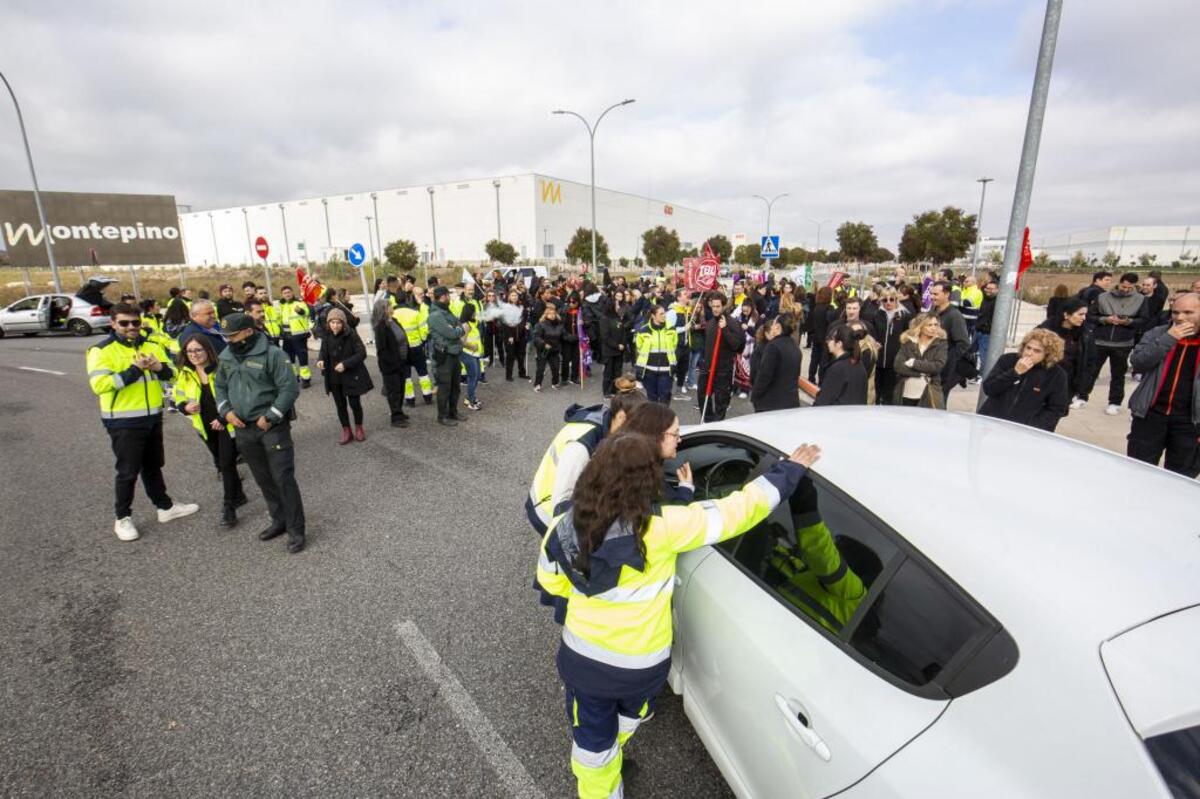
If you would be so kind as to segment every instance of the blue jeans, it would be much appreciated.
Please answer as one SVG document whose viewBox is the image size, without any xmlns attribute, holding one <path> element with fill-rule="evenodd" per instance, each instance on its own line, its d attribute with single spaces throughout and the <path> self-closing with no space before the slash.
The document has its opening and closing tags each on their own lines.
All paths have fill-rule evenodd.
<svg viewBox="0 0 1200 799">
<path fill-rule="evenodd" d="M 473 404 L 477 401 L 476 396 L 476 390 L 481 374 L 481 366 L 479 357 L 464 352 L 460 354 L 461 361 L 466 369 L 467 377 L 467 399 Z"/>
<path fill-rule="evenodd" d="M 972 348 L 977 354 L 977 359 L 981 369 L 986 360 L 990 337 L 990 333 L 982 333 L 977 330 L 974 334 L 974 339 Z"/>
<path fill-rule="evenodd" d="M 672 374 L 668 371 L 658 372 L 645 369 L 642 379 L 646 394 L 649 401 L 666 405 L 670 405 L 672 397 Z"/>
<path fill-rule="evenodd" d="M 704 352 L 697 350 L 693 350 L 690 354 L 688 363 L 688 367 L 686 381 L 686 385 L 691 386 L 696 386 L 698 366 Z"/>
</svg>

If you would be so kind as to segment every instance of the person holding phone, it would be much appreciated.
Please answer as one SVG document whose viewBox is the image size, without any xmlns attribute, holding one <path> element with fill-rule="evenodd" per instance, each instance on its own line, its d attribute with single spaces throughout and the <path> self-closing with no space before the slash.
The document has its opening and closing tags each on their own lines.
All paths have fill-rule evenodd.
<svg viewBox="0 0 1200 799">
<path fill-rule="evenodd" d="M 1194 479 L 1200 474 L 1200 317 L 1200 293 L 1187 293 L 1176 296 L 1171 307 L 1171 323 L 1147 331 L 1131 356 L 1131 365 L 1145 376 L 1131 395 L 1129 406 L 1133 417 L 1127 447 L 1127 456 L 1157 465 L 1162 458 L 1164 468 Z"/>
<path fill-rule="evenodd" d="M 132 501 L 139 476 L 157 511 L 157 519 L 162 523 L 195 513 L 199 505 L 174 502 L 168 494 L 162 472 L 165 461 L 162 426 L 165 386 L 173 374 L 169 359 L 161 346 L 148 340 L 141 328 L 143 323 L 140 309 L 132 304 L 120 303 L 111 308 L 112 334 L 86 351 L 86 366 L 90 387 L 99 400 L 102 421 L 109 436 L 116 461 L 114 532 L 121 541 L 134 541 L 141 536 L 132 519 Z"/>
</svg>

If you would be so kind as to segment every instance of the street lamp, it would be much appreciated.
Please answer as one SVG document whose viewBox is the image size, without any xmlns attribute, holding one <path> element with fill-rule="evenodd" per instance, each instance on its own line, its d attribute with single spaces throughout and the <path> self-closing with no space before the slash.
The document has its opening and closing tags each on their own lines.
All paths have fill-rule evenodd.
<svg viewBox="0 0 1200 799">
<path fill-rule="evenodd" d="M 991 182 L 995 179 L 985 177 L 976 180 L 981 184 L 981 195 L 980 208 L 977 220 L 977 238 L 972 259 L 972 277 L 976 276 L 976 270 L 981 247 L 982 233 L 982 223 L 987 183 Z"/>
<path fill-rule="evenodd" d="M 767 205 L 766 231 L 766 235 L 770 237 L 771 219 L 771 212 L 774 202 L 784 197 L 790 196 L 789 193 L 783 193 L 769 200 L 761 195 L 752 195 L 752 197 L 762 200 Z"/>
<path fill-rule="evenodd" d="M 816 220 L 809 217 L 809 221 L 815 225 L 817 229 L 817 235 L 816 250 L 820 251 L 821 230 L 823 225 L 832 221 L 831 219 Z"/>
<path fill-rule="evenodd" d="M 327 247 L 332 249 L 331 233 L 328 206 L 328 200 L 322 197 L 321 202 L 323 206 L 327 232 Z"/>
<path fill-rule="evenodd" d="M 368 242 L 371 253 L 371 263 L 370 265 L 372 284 L 375 279 L 375 269 L 376 259 L 374 239 L 372 237 L 372 228 L 371 224 L 373 217 L 368 214 L 365 218 L 367 224 Z"/>
<path fill-rule="evenodd" d="M 279 203 L 278 206 L 280 210 L 281 214 L 285 253 L 286 264 L 289 268 L 291 263 L 290 254 L 290 249 L 286 221 L 285 207 L 283 203 Z"/>
<path fill-rule="evenodd" d="M 243 206 L 242 210 L 244 218 L 246 236 L 248 251 L 248 259 L 247 264 L 252 267 L 255 262 L 255 254 L 251 236 L 250 227 L 248 221 L 248 209 Z"/>
<path fill-rule="evenodd" d="M 500 190 L 501 182 L 498 180 L 493 180 L 492 184 L 495 189 L 496 199 L 497 234 L 497 241 L 502 240 L 501 231 L 500 198 Z"/>
<path fill-rule="evenodd" d="M 377 192 L 372 192 L 370 196 L 372 200 L 374 216 L 375 238 L 376 239 L 377 251 L 381 260 L 382 260 L 383 249 L 379 230 L 378 197 Z"/>
<path fill-rule="evenodd" d="M 24 146 L 33 187 L 34 198 L 43 232 L 43 239 L 56 293 L 61 293 L 62 289 L 45 214 L 30 147 L 19 104 L 14 91 L 4 75 L 0 72 L 0 77 L 8 91 L 13 102 Z"/>
<path fill-rule="evenodd" d="M 208 212 L 207 215 L 210 222 L 210 227 L 214 249 L 214 259 L 217 266 L 220 266 L 219 249 L 218 250 L 217 237 L 215 231 L 215 225 L 212 212 Z"/>
<path fill-rule="evenodd" d="M 433 187 L 427 187 L 427 191 L 429 195 L 431 214 L 431 225 L 433 244 L 433 250 L 430 261 L 436 263 L 438 258 L 438 247 L 436 229 L 436 222 L 434 198 L 435 191 Z"/>
<path fill-rule="evenodd" d="M 590 124 L 582 115 L 570 110 L 559 109 L 551 112 L 556 115 L 561 115 L 565 114 L 574 116 L 580 119 L 589 133 L 591 160 L 591 228 L 592 250 L 592 269 L 598 269 L 597 256 L 596 210 L 595 193 L 595 163 L 594 146 L 596 130 L 605 115 L 615 108 L 634 103 L 635 99 L 627 99 L 609 106 L 601 113 L 594 124 Z"/>
</svg>

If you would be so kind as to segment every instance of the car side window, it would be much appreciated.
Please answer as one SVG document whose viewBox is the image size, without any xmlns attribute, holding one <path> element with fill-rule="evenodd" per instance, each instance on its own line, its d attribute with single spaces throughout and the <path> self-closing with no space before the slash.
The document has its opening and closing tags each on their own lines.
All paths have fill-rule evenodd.
<svg viewBox="0 0 1200 799">
<path fill-rule="evenodd" d="M 850 643 L 856 651 L 897 677 L 914 686 L 923 686 L 935 680 L 972 639 L 990 632 L 990 625 L 978 617 L 940 581 L 913 559 L 903 562 L 872 604 L 852 634 Z"/>
<path fill-rule="evenodd" d="M 808 474 L 802 481 L 787 503 L 745 535 L 720 544 L 738 563 L 765 586 L 776 599 L 789 606 L 808 621 L 836 635 L 849 623 L 871 587 L 897 553 L 897 547 L 863 514 L 846 498 L 826 484 Z"/>
<path fill-rule="evenodd" d="M 12 312 L 21 311 L 33 311 L 39 308 L 41 301 L 41 297 L 29 297 L 9 306 L 8 311 Z"/>
</svg>

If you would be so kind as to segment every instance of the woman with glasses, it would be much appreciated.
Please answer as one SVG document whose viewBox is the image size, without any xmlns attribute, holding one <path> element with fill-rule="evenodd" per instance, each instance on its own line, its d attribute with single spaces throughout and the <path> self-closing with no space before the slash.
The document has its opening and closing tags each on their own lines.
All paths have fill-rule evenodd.
<svg viewBox="0 0 1200 799">
<path fill-rule="evenodd" d="M 193 335 L 185 340 L 177 357 L 178 368 L 175 378 L 173 398 L 176 410 L 191 417 L 192 424 L 201 440 L 208 449 L 222 481 L 223 502 L 220 526 L 229 528 L 237 525 L 236 508 L 248 502 L 236 464 L 237 454 L 233 428 L 218 417 L 213 379 L 217 366 L 217 352 L 204 335 Z"/>
<path fill-rule="evenodd" d="M 635 407 L 628 416 L 622 428 L 622 433 L 635 433 L 643 435 L 658 443 L 661 461 L 667 461 L 677 457 L 681 437 L 679 417 L 669 406 L 653 402 L 646 402 Z M 664 479 L 662 496 L 666 502 L 688 504 L 694 498 L 694 486 L 690 464 L 684 462 L 675 471 L 676 485 Z"/>
<path fill-rule="evenodd" d="M 901 303 L 899 293 L 893 289 L 889 288 L 883 291 L 880 301 L 880 306 L 873 317 L 873 328 L 878 335 L 878 358 L 875 370 L 875 395 L 878 403 L 884 405 L 895 404 L 894 394 L 897 378 L 894 362 L 901 346 L 901 335 L 907 330 L 911 315 Z"/>
</svg>

